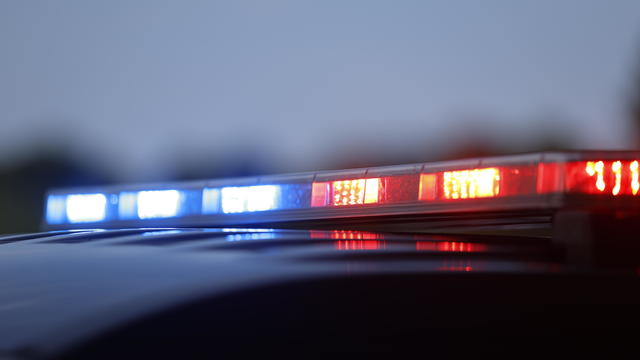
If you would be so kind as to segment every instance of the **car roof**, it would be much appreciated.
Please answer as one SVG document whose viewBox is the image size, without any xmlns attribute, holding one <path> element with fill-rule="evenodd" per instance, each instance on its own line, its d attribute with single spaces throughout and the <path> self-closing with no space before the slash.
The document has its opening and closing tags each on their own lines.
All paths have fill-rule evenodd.
<svg viewBox="0 0 640 360">
<path fill-rule="evenodd" d="M 226 292 L 255 283 L 265 284 L 318 277 L 383 273 L 444 273 L 467 272 L 544 273 L 556 268 L 547 241 L 532 237 L 517 237 L 517 245 L 495 236 L 411 234 L 332 230 L 303 230 L 243 228 L 218 229 L 190 228 L 186 229 L 136 229 L 60 231 L 0 237 L 0 281 L 6 291 L 0 292 L 0 308 L 13 308 L 12 312 L 6 312 L 0 325 L 0 350 L 26 346 L 39 339 L 46 338 L 48 344 L 63 344 L 113 324 L 119 318 L 168 306 L 197 294 Z M 64 331 L 64 338 L 60 338 L 59 328 L 70 329 L 69 323 L 79 325 L 76 331 Z"/>
</svg>

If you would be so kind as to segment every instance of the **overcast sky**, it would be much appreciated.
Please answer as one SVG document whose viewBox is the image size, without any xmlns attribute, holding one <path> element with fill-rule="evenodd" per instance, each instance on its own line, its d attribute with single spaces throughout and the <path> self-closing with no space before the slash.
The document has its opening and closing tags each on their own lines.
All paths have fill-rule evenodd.
<svg viewBox="0 0 640 360">
<path fill-rule="evenodd" d="M 629 145 L 623 105 L 635 64 L 640 62 L 640 0 L 376 1 L 61 1 L 0 0 L 0 161 L 10 161 L 46 138 L 60 139 L 81 156 L 131 175 L 162 171 L 163 160 L 177 155 L 211 154 L 213 160 L 243 151 L 257 151 L 277 169 L 294 170 L 319 168 L 349 144 L 365 144 L 394 151 L 401 147 L 418 147 L 459 133 L 481 131 L 506 139 L 525 139 L 543 127 L 560 127 L 575 137 L 577 147 L 621 148 Z"/>
</svg>

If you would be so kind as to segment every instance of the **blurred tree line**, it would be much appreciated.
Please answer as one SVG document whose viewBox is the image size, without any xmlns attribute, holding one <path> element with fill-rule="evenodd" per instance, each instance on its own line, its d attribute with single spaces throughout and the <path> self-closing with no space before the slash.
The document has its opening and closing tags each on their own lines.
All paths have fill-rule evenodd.
<svg viewBox="0 0 640 360">
<path fill-rule="evenodd" d="M 66 153 L 55 151 L 38 151 L 25 160 L 0 168 L 0 234 L 38 231 L 43 215 L 45 194 L 48 189 L 56 187 L 95 185 L 111 182 L 110 178 L 74 161 Z"/>
</svg>

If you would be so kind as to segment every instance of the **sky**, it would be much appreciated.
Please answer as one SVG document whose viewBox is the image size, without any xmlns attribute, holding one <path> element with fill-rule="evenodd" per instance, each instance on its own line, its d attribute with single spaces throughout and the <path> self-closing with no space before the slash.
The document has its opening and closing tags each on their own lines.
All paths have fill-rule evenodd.
<svg viewBox="0 0 640 360">
<path fill-rule="evenodd" d="M 640 67 L 640 0 L 627 0 L 343 1 L 69 1 L 1 0 L 0 11 L 0 163 L 15 162 L 47 142 L 59 142 L 79 158 L 133 179 L 168 172 L 169 163 L 188 158 L 215 163 L 251 153 L 276 171 L 321 169 L 355 149 L 395 152 L 455 146 L 457 140 L 479 136 L 512 143 L 524 142 L 545 131 L 570 135 L 573 147 L 618 149 L 630 146 L 629 126 L 625 121 L 625 103 L 633 72 Z"/>
</svg>

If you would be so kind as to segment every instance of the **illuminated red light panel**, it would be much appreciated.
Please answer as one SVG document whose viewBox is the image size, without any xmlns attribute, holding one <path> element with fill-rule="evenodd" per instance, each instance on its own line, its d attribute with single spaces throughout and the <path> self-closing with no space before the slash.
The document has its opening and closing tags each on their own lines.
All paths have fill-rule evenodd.
<svg viewBox="0 0 640 360">
<path fill-rule="evenodd" d="M 351 205 L 374 204 L 379 202 L 380 179 L 375 178 L 363 179 L 341 180 L 322 183 L 313 183 L 312 206 L 322 206 L 331 205 L 336 206 Z"/>
<path fill-rule="evenodd" d="M 564 207 L 578 206 L 582 209 L 596 207 L 640 209 L 640 152 L 585 151 L 578 152 L 542 153 L 394 166 L 236 179 L 208 180 L 197 182 L 51 190 L 47 196 L 45 223 L 48 229 L 111 227 L 168 226 L 208 226 L 303 221 L 374 216 L 436 215 L 454 213 L 475 213 L 493 211 L 536 210 L 554 211 Z M 353 246 L 373 247 L 374 242 L 344 243 L 346 249 Z M 163 211 L 148 213 L 149 203 L 152 199 L 153 207 Z M 351 239 L 347 237 L 341 240 L 376 240 L 372 239 Z"/>
<path fill-rule="evenodd" d="M 455 202 L 466 200 L 559 194 L 598 194 L 614 196 L 627 195 L 635 196 L 640 195 L 640 171 L 639 160 L 596 160 L 589 161 L 557 161 L 517 164 L 507 163 L 503 166 L 480 167 L 430 172 L 424 171 L 415 176 L 402 175 L 314 183 L 312 193 L 312 207 L 377 204 L 388 204 L 414 201 L 427 202 Z"/>
<path fill-rule="evenodd" d="M 581 161 L 568 163 L 566 167 L 566 185 L 568 189 L 577 192 L 592 194 L 606 194 L 614 196 L 626 195 L 637 196 L 640 189 L 639 172 L 639 165 L 638 160 L 596 160 L 592 161 Z"/>
</svg>

